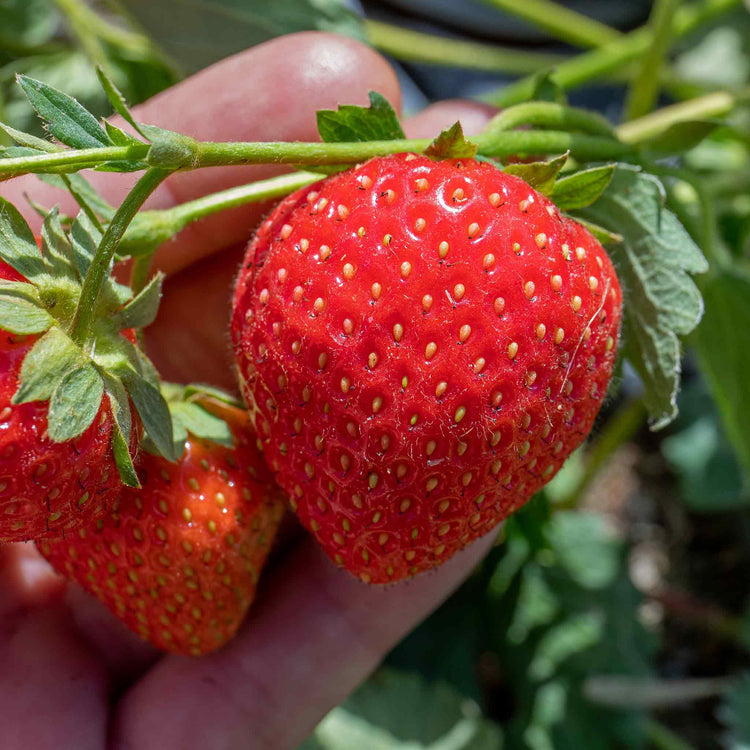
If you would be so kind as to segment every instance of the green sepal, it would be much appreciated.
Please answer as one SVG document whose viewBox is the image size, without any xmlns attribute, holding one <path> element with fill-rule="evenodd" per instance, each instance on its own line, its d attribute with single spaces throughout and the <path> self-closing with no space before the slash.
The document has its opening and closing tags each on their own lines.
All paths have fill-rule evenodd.
<svg viewBox="0 0 750 750">
<path fill-rule="evenodd" d="M 42 82 L 20 74 L 16 79 L 32 106 L 44 123 L 47 130 L 61 142 L 73 148 L 86 149 L 113 145 L 112 141 L 94 116 L 72 97 Z"/>
<path fill-rule="evenodd" d="M 172 421 L 168 406 L 159 389 L 152 384 L 143 376 L 130 367 L 122 369 L 118 374 L 126 387 L 129 395 L 143 423 L 145 431 L 152 441 L 160 454 L 170 461 L 175 461 L 180 457 L 176 452 L 172 437 Z"/>
<path fill-rule="evenodd" d="M 26 335 L 42 333 L 47 330 L 55 323 L 55 319 L 44 309 L 15 294 L 0 294 L 0 329 L 18 335 Z"/>
<path fill-rule="evenodd" d="M 558 175 L 567 161 L 568 152 L 548 161 L 526 163 L 508 164 L 503 167 L 504 172 L 521 178 L 537 191 L 547 196 L 551 195 Z"/>
<path fill-rule="evenodd" d="M 99 81 L 115 111 L 139 133 L 144 137 L 146 137 L 139 125 L 134 118 L 129 108 L 126 100 L 116 85 L 106 73 L 101 66 L 97 66 L 96 71 Z"/>
<path fill-rule="evenodd" d="M 32 231 L 17 209 L 9 202 L 0 197 L 0 258 L 31 282 L 47 275 L 47 270 Z"/>
<path fill-rule="evenodd" d="M 121 481 L 127 486 L 138 488 L 140 484 L 133 462 L 129 446 L 132 423 L 132 415 L 129 398 L 126 389 L 120 380 L 108 372 L 103 373 L 106 393 L 109 397 L 110 404 L 114 418 L 111 443 L 114 458 Z"/>
<path fill-rule="evenodd" d="M 473 143 L 467 140 L 464 136 L 461 123 L 457 121 L 449 128 L 441 132 L 424 151 L 425 155 L 435 159 L 468 158 L 473 158 L 476 154 L 477 150 L 477 146 Z"/>
<path fill-rule="evenodd" d="M 382 141 L 386 140 L 403 139 L 405 136 L 395 111 L 386 98 L 374 91 L 369 91 L 370 106 L 340 105 L 337 110 L 318 110 L 317 115 L 317 127 L 322 140 L 329 143 L 344 142 Z"/>
<path fill-rule="evenodd" d="M 204 439 L 230 448 L 234 446 L 234 440 L 231 432 L 226 422 L 210 413 L 195 402 L 174 402 L 169 404 L 174 426 L 177 425 L 198 438 Z"/>
<path fill-rule="evenodd" d="M 60 151 L 60 147 L 48 141 L 28 133 L 17 130 L 4 123 L 0 122 L 0 129 L 21 146 L 30 148 L 49 153 Z"/>
<path fill-rule="evenodd" d="M 244 404 L 234 396 L 218 388 L 204 384 L 188 384 L 182 388 L 183 396 L 183 400 L 190 400 L 196 397 L 204 398 L 208 398 L 239 409 L 245 409 Z"/>
<path fill-rule="evenodd" d="M 104 385 L 101 374 L 92 362 L 87 361 L 64 375 L 50 398 L 47 416 L 49 437 L 55 442 L 65 442 L 80 436 L 93 422 L 101 407 Z"/>
<path fill-rule="evenodd" d="M 165 277 L 164 273 L 157 273 L 137 296 L 130 301 L 127 305 L 111 317 L 112 322 L 118 330 L 129 328 L 143 328 L 153 323 L 157 315 L 162 292 L 162 284 Z"/>
<path fill-rule="evenodd" d="M 77 282 L 80 281 L 75 265 L 72 259 L 72 254 L 68 238 L 64 231 L 60 222 L 58 208 L 54 207 L 46 215 L 42 229 L 42 250 L 51 272 L 56 278 L 65 277 Z"/>
<path fill-rule="evenodd" d="M 49 400 L 65 374 L 81 361 L 81 352 L 67 335 L 59 327 L 55 326 L 48 330 L 46 334 L 38 340 L 24 358 L 21 370 L 19 387 L 12 399 L 13 404 Z"/>
<path fill-rule="evenodd" d="M 590 168 L 559 179 L 555 183 L 550 197 L 560 210 L 565 211 L 584 208 L 594 203 L 608 187 L 614 174 L 615 164 Z"/>
</svg>

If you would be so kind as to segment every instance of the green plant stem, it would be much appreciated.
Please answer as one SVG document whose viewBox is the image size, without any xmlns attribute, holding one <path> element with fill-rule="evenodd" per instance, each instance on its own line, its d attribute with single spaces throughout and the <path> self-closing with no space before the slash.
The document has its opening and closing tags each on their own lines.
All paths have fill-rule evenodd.
<svg viewBox="0 0 750 750">
<path fill-rule="evenodd" d="M 37 155 L 11 158 L 0 161 L 0 181 L 31 173 L 75 172 L 85 168 L 97 166 L 108 161 L 133 160 L 139 160 L 146 157 L 150 148 L 148 144 L 121 147 L 117 146 L 109 147 L 65 150 Z"/>
<path fill-rule="evenodd" d="M 505 48 L 495 45 L 484 44 L 462 39 L 443 37 L 412 30 L 373 20 L 365 20 L 365 28 L 370 45 L 399 60 L 517 75 L 529 74 L 561 63 L 565 58 L 559 55 L 547 54 Z"/>
<path fill-rule="evenodd" d="M 670 729 L 660 722 L 650 718 L 647 724 L 646 734 L 651 746 L 660 750 L 695 750 L 692 745 L 686 742 Z"/>
<path fill-rule="evenodd" d="M 678 123 L 693 120 L 708 119 L 725 115 L 732 111 L 737 105 L 750 99 L 750 89 L 746 89 L 739 92 L 718 91 L 690 100 L 678 103 L 662 108 L 657 111 L 616 127 L 617 136 L 624 142 L 636 145 L 664 132 L 671 126 Z"/>
<path fill-rule="evenodd" d="M 587 110 L 563 105 L 551 102 L 539 102 L 535 101 L 512 106 L 496 115 L 488 124 L 483 131 L 482 137 L 501 132 L 515 129 L 522 125 L 527 125 L 564 130 L 576 130 L 595 135 L 614 138 L 615 134 L 614 128 L 605 118 L 594 112 Z"/>
<path fill-rule="evenodd" d="M 152 168 L 146 171 L 136 184 L 115 213 L 104 234 L 86 275 L 70 333 L 71 338 L 82 346 L 89 336 L 97 301 L 120 241 L 129 224 L 145 201 L 169 174 L 166 170 Z"/>
<path fill-rule="evenodd" d="M 230 209 L 248 204 L 261 202 L 284 196 L 296 190 L 319 180 L 324 176 L 317 173 L 300 171 L 228 189 L 184 203 L 169 209 L 140 212 L 126 232 L 119 247 L 121 253 L 125 255 L 138 255 L 149 252 L 175 235 L 189 224 L 202 218 Z"/>
<path fill-rule="evenodd" d="M 586 456 L 585 469 L 582 477 L 568 495 L 555 504 L 558 507 L 574 508 L 601 468 L 617 450 L 621 446 L 632 438 L 644 424 L 647 416 L 647 412 L 641 400 L 637 398 L 623 404 L 605 426 Z"/>
<path fill-rule="evenodd" d="M 651 43 L 639 61 L 639 69 L 629 88 L 626 103 L 626 119 L 631 120 L 648 114 L 654 107 L 658 98 L 660 85 L 659 79 L 665 56 L 668 51 L 672 36 L 674 16 L 681 0 L 656 0 L 647 27 L 651 36 Z"/>
<path fill-rule="evenodd" d="M 646 27 L 642 27 L 603 47 L 582 54 L 559 65 L 554 72 L 555 81 L 563 88 L 568 90 L 600 78 L 643 55 L 647 50 L 652 41 L 652 32 Z M 716 17 L 740 5 L 742 0 L 707 0 L 679 8 L 674 17 L 672 31 L 672 39 L 685 36 Z M 490 103 L 500 106 L 506 106 L 528 100 L 533 96 L 536 80 L 534 76 L 530 76 L 505 87 L 486 94 L 482 98 Z"/>
<path fill-rule="evenodd" d="M 587 16 L 578 13 L 549 0 L 483 0 L 485 3 L 512 15 L 519 17 L 546 31 L 555 38 L 576 46 L 587 47 L 597 47 L 602 46 L 620 37 L 620 32 Z"/>
</svg>

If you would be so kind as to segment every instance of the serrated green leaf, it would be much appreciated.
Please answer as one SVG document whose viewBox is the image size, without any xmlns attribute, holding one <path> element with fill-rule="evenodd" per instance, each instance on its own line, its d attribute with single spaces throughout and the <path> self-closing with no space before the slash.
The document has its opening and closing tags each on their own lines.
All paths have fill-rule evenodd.
<svg viewBox="0 0 750 750">
<path fill-rule="evenodd" d="M 568 153 L 547 161 L 539 162 L 508 164 L 503 167 L 504 172 L 518 177 L 522 179 L 535 189 L 545 195 L 551 195 L 557 176 L 567 161 Z"/>
<path fill-rule="evenodd" d="M 563 177 L 556 181 L 550 197 L 560 210 L 567 211 L 584 208 L 595 202 L 602 194 L 610 184 L 616 165 L 605 165 L 577 172 L 569 176 Z"/>
<path fill-rule="evenodd" d="M 368 108 L 352 105 L 340 105 L 337 110 L 318 110 L 317 115 L 318 130 L 323 141 L 328 142 L 352 142 L 401 139 L 405 137 L 397 116 L 389 102 L 379 93 L 372 91 L 369 94 L 370 104 Z"/>
<path fill-rule="evenodd" d="M 0 130 L 4 131 L 7 135 L 23 147 L 31 148 L 39 151 L 52 153 L 60 150 L 60 147 L 48 141 L 28 133 L 18 130 L 6 124 L 0 122 Z"/>
<path fill-rule="evenodd" d="M 163 273 L 157 273 L 150 281 L 145 288 L 121 310 L 112 317 L 113 324 L 120 330 L 127 328 L 143 328 L 153 323 L 158 312 L 162 291 L 162 282 L 165 277 Z"/>
<path fill-rule="evenodd" d="M 40 333 L 49 329 L 55 322 L 54 318 L 42 308 L 16 296 L 10 296 L 0 293 L 0 329 L 19 335 L 26 335 Z"/>
<path fill-rule="evenodd" d="M 750 477 L 750 365 L 750 352 L 747 347 L 738 343 L 738 332 L 750 331 L 750 279 L 735 272 L 728 270 L 706 279 L 702 285 L 705 308 L 704 317 L 691 339 L 697 350 L 699 364 L 720 412 L 726 432 L 748 477 Z"/>
<path fill-rule="evenodd" d="M 53 327 L 35 343 L 24 359 L 21 370 L 19 387 L 11 400 L 15 404 L 49 400 L 66 373 L 72 370 L 81 359 L 81 352 L 68 336 L 58 327 Z"/>
<path fill-rule="evenodd" d="M 654 177 L 628 165 L 618 165 L 609 187 L 597 202 L 584 210 L 582 214 L 621 234 L 624 240 L 610 247 L 610 254 L 616 266 L 621 283 L 628 295 L 624 305 L 624 354 L 635 366 L 644 383 L 644 400 L 649 412 L 652 429 L 659 429 L 669 423 L 677 414 L 676 398 L 680 373 L 680 336 L 692 332 L 702 316 L 703 306 L 700 293 L 688 274 L 706 272 L 708 265 L 700 250 L 673 214 L 664 207 L 664 193 L 660 182 Z"/>
<path fill-rule="evenodd" d="M 107 96 L 115 111 L 138 132 L 143 136 L 143 133 L 131 113 L 125 98 L 116 85 L 101 67 L 97 66 L 96 71 L 100 82 Z M 107 128 L 114 127 L 109 123 L 104 123 Z M 125 135 L 118 127 L 117 131 Z"/>
<path fill-rule="evenodd" d="M 129 371 L 122 374 L 122 379 L 144 426 L 146 434 L 150 437 L 160 454 L 170 461 L 175 461 L 179 457 L 176 453 L 172 437 L 173 432 L 171 418 L 168 406 L 159 389 L 147 381 L 144 377 L 133 371 Z"/>
<path fill-rule="evenodd" d="M 442 131 L 424 151 L 427 156 L 438 159 L 460 158 L 472 158 L 476 155 L 477 149 L 476 145 L 465 139 L 460 121 L 456 122 L 449 128 Z"/>
<path fill-rule="evenodd" d="M 52 274 L 56 277 L 65 277 L 75 281 L 79 280 L 78 273 L 72 258 L 72 249 L 60 222 L 58 209 L 54 206 L 48 213 L 44 220 L 42 231 L 42 245 L 43 255 L 50 267 Z"/>
<path fill-rule="evenodd" d="M 107 133 L 115 145 L 120 146 L 130 146 L 143 143 L 109 122 L 105 120 L 104 125 Z"/>
<path fill-rule="evenodd" d="M 80 436 L 92 423 L 100 408 L 104 391 L 104 383 L 101 375 L 92 362 L 87 362 L 71 370 L 62 378 L 50 399 L 48 413 L 48 435 L 55 442 L 65 442 Z"/>
<path fill-rule="evenodd" d="M 681 155 L 699 144 L 715 130 L 722 123 L 710 121 L 683 121 L 672 125 L 655 137 L 640 144 L 642 148 L 660 155 L 675 154 Z"/>
<path fill-rule="evenodd" d="M 43 121 L 48 131 L 63 143 L 74 148 L 93 148 L 113 145 L 112 141 L 94 116 L 72 97 L 40 81 L 24 76 L 18 76 L 18 81 L 31 104 Z"/>
<path fill-rule="evenodd" d="M 0 197 L 0 258 L 31 282 L 46 275 L 47 271 L 33 233 L 26 222 L 16 208 L 9 202 Z"/>
</svg>

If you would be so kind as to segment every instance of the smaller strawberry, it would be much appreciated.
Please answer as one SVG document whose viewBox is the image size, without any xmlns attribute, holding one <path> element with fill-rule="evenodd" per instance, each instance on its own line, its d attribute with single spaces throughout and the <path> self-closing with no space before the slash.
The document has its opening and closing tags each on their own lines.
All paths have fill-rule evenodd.
<svg viewBox="0 0 750 750">
<path fill-rule="evenodd" d="M 224 400 L 224 395 L 212 390 L 166 386 L 177 440 L 187 437 L 182 456 L 176 464 L 146 452 L 137 466 L 142 489 L 125 489 L 112 512 L 88 529 L 84 528 L 62 540 L 38 542 L 39 549 L 59 573 L 78 583 L 104 603 L 128 627 L 160 649 L 196 656 L 218 649 L 234 636 L 255 596 L 256 586 L 284 511 L 283 500 L 263 462 L 248 416 L 243 409 Z"/>
<path fill-rule="evenodd" d="M 148 325 L 156 314 L 160 292 L 158 277 L 136 298 L 130 289 L 106 278 L 97 300 L 91 304 L 93 323 L 78 337 L 73 332 L 81 304 L 84 280 L 103 235 L 83 213 L 66 233 L 55 209 L 47 215 L 41 237 L 35 237 L 17 209 L 0 198 L 0 543 L 55 537 L 94 520 L 112 506 L 124 483 L 138 485 L 132 462 L 144 425 L 162 454 L 173 457 L 168 408 L 159 394 L 157 373 L 136 344 L 134 328 Z"/>
</svg>

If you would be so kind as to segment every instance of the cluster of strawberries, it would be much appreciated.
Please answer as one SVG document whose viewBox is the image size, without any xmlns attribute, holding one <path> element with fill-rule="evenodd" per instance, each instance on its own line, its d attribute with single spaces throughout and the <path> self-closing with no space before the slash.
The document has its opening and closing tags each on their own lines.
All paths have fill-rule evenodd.
<svg viewBox="0 0 750 750">
<path fill-rule="evenodd" d="M 0 541 L 33 540 L 55 568 L 96 595 L 132 629 L 162 648 L 196 655 L 218 647 L 234 634 L 248 607 L 286 504 L 334 562 L 367 583 L 392 583 L 435 567 L 498 524 L 550 480 L 591 429 L 612 376 L 621 320 L 621 289 L 609 257 L 593 236 L 520 179 L 483 162 L 399 154 L 375 159 L 292 194 L 273 211 L 250 244 L 236 286 L 231 328 L 240 385 L 249 412 L 209 389 L 173 389 L 168 399 L 181 440 L 173 457 L 140 450 L 135 461 L 136 487 L 123 485 L 122 451 L 134 456 L 144 423 L 152 452 L 158 440 L 138 387 L 119 400 L 106 374 L 98 411 L 72 439 L 61 440 L 47 425 L 52 415 L 71 406 L 71 388 L 48 382 L 28 361 L 41 359 L 51 328 L 18 325 L 0 341 Z M 114 312 L 106 334 L 133 347 L 129 318 Z M 5 284 L 29 285 L 23 266 L 8 256 L 0 271 Z M 123 406 L 132 400 L 136 408 L 124 430 Z"/>
</svg>

